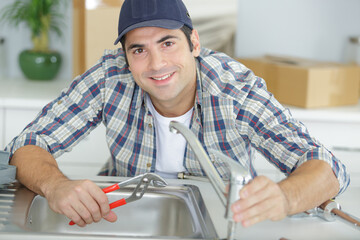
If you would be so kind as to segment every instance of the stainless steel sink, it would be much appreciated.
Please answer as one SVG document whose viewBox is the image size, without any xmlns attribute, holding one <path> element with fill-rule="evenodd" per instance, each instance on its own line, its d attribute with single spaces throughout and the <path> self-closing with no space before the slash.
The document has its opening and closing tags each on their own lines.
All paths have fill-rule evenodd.
<svg viewBox="0 0 360 240">
<path fill-rule="evenodd" d="M 160 238 L 213 239 L 218 237 L 198 188 L 192 185 L 180 185 L 178 186 L 168 186 L 164 188 L 149 188 L 142 199 L 114 209 L 119 219 L 113 224 L 102 219 L 99 223 L 90 224 L 83 228 L 69 225 L 69 219 L 62 215 L 53 212 L 49 207 L 46 199 L 38 195 L 34 196 L 29 203 L 29 208 L 22 222 L 17 219 L 17 224 L 24 232 L 66 236 L 91 236 L 124 238 Z M 134 188 L 130 186 L 107 194 L 110 202 L 129 196 L 132 192 Z M 110 185 L 113 183 L 96 183 L 102 188 Z M 20 214 L 14 214 L 18 218 Z M 24 205 L 24 201 L 22 201 L 21 205 Z M 15 204 L 15 207 L 20 204 Z"/>
</svg>

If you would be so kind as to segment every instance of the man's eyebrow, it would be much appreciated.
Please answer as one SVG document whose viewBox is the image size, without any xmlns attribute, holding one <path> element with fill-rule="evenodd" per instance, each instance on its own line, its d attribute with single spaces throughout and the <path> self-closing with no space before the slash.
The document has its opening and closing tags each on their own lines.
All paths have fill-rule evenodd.
<svg viewBox="0 0 360 240">
<path fill-rule="evenodd" d="M 130 45 L 127 49 L 129 52 L 131 49 L 138 48 L 142 48 L 146 45 L 142 44 L 130 44 Z"/>
<path fill-rule="evenodd" d="M 170 39 L 174 38 L 179 39 L 179 37 L 172 35 L 167 35 L 163 37 L 156 42 L 157 44 L 158 42 L 158 44 L 163 42 L 169 39 Z M 130 44 L 128 48 L 127 49 L 128 51 L 135 48 L 144 48 L 145 46 L 144 44 L 140 44 L 134 43 L 136 44 Z"/>
<path fill-rule="evenodd" d="M 161 39 L 156 42 L 159 43 L 160 43 L 172 38 L 176 38 L 179 39 L 179 37 L 172 35 L 167 35 L 161 38 Z"/>
</svg>

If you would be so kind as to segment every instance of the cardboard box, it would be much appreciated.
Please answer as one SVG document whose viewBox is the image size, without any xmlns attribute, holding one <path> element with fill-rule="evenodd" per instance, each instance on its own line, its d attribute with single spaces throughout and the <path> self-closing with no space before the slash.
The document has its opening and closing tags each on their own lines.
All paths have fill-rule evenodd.
<svg viewBox="0 0 360 240">
<path fill-rule="evenodd" d="M 259 58 L 237 59 L 242 63 L 249 68 L 258 76 L 265 80 L 269 91 L 273 93 L 277 100 L 281 103 L 306 108 L 314 108 L 336 106 L 357 104 L 359 99 L 360 85 L 360 73 L 357 66 L 345 65 L 336 63 L 322 62 L 296 58 L 271 56 L 266 56 Z"/>
<path fill-rule="evenodd" d="M 358 75 L 359 81 L 360 83 L 360 65 L 356 65 L 358 70 Z M 360 86 L 359 88 L 359 100 L 360 98 Z"/>
</svg>

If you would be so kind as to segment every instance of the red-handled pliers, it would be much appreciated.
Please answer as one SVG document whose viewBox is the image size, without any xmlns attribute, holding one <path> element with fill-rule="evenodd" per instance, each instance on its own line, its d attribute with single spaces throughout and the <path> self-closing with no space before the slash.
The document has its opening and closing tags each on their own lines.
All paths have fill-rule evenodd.
<svg viewBox="0 0 360 240">
<path fill-rule="evenodd" d="M 123 198 L 109 204 L 111 210 L 112 209 L 140 199 L 143 196 L 149 185 L 151 185 L 155 187 L 163 187 L 167 186 L 167 182 L 161 177 L 153 173 L 145 173 L 147 174 L 140 175 L 138 176 L 110 186 L 103 189 L 102 189 L 104 193 L 108 193 L 116 190 L 128 185 L 134 184 L 138 183 L 134 190 L 132 194 L 127 198 Z M 69 225 L 73 225 L 75 224 L 72 220 L 71 222 L 70 220 Z M 142 187 L 143 183 L 145 185 Z"/>
</svg>

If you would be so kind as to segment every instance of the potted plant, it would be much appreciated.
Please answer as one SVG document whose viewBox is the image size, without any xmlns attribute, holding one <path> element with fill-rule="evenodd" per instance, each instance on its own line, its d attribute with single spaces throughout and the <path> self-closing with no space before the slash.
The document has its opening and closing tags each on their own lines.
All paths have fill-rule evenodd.
<svg viewBox="0 0 360 240">
<path fill-rule="evenodd" d="M 31 40 L 33 44 L 33 49 L 22 51 L 19 56 L 19 61 L 20 67 L 26 77 L 30 79 L 43 80 L 49 80 L 54 78 L 57 74 L 60 68 L 61 62 L 61 57 L 60 53 L 49 49 L 49 32 L 52 31 L 56 33 L 59 38 L 62 34 L 60 26 L 64 25 L 63 19 L 63 15 L 60 11 L 60 5 L 67 1 L 61 0 L 14 0 L 14 2 L 4 7 L 0 12 L 0 21 L 16 27 L 24 22 L 31 32 Z"/>
</svg>

